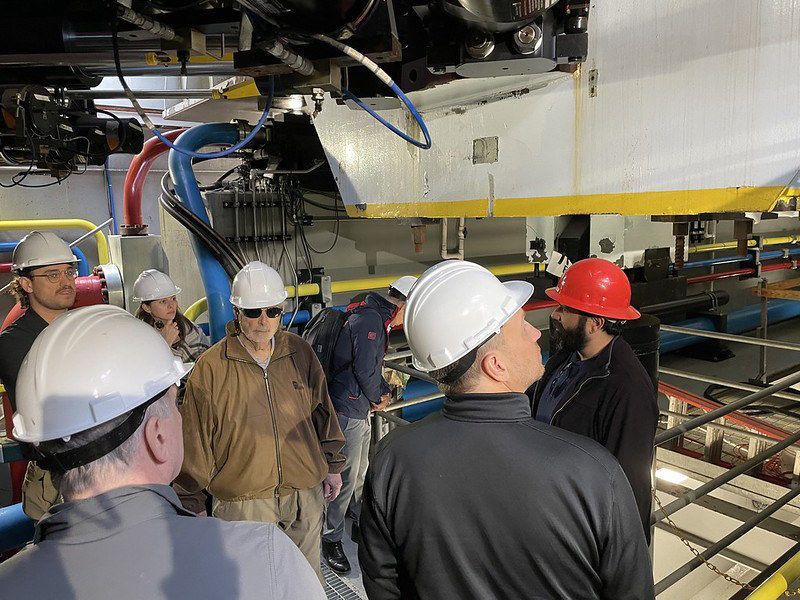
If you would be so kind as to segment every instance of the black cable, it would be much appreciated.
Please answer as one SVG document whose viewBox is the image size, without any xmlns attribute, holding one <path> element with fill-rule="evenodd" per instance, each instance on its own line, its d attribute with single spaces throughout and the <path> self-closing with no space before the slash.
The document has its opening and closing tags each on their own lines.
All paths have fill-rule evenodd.
<svg viewBox="0 0 800 600">
<path fill-rule="evenodd" d="M 236 274 L 240 269 L 230 261 L 212 239 L 211 237 L 206 237 L 205 232 L 198 226 L 197 222 L 192 220 L 189 216 L 181 212 L 163 193 L 159 197 L 159 201 L 164 210 L 198 239 L 219 263 L 223 268 L 230 279 L 234 278 Z"/>
<path fill-rule="evenodd" d="M 202 230 L 204 235 L 209 237 L 217 247 L 220 253 L 226 256 L 229 261 L 238 267 L 237 271 L 245 266 L 247 262 L 242 255 L 238 252 L 216 231 L 211 226 L 196 215 L 187 207 L 181 203 L 179 199 L 167 185 L 167 180 L 170 176 L 168 171 L 161 179 L 161 187 L 163 196 L 172 203 L 176 211 L 180 212 L 189 220 L 196 224 L 198 229 Z"/>
<path fill-rule="evenodd" d="M 241 254 L 233 249 L 217 232 L 185 206 L 180 201 L 165 185 L 162 185 L 162 193 L 171 204 L 175 210 L 183 214 L 185 218 L 196 224 L 196 228 L 201 229 L 204 235 L 213 241 L 220 254 L 224 255 L 232 264 L 236 265 L 239 269 L 243 268 L 247 261 L 243 258 Z M 166 175 L 162 178 L 162 182 L 166 179 Z"/>
<path fill-rule="evenodd" d="M 334 209 L 336 217 L 335 232 L 334 238 L 330 246 L 324 250 L 316 250 L 308 241 L 305 232 L 305 228 L 302 218 L 300 221 L 300 235 L 304 243 L 310 250 L 316 254 L 321 255 L 328 253 L 332 251 L 339 239 L 340 227 L 341 221 L 339 217 L 339 210 L 338 205 L 335 205 Z M 302 196 L 302 190 L 298 194 L 302 200 L 300 204 L 302 205 L 302 201 L 308 202 L 314 204 L 313 201 L 310 201 Z"/>
<path fill-rule="evenodd" d="M 310 199 L 303 195 L 303 200 L 309 204 L 318 208 L 334 212 L 338 212 L 338 203 L 332 206 L 323 204 Z"/>
<path fill-rule="evenodd" d="M 223 175 L 216 179 L 216 182 L 219 183 L 223 182 L 225 179 L 235 172 L 239 172 L 240 166 L 235 166 L 224 173 Z"/>
<path fill-rule="evenodd" d="M 189 0 L 181 4 L 176 5 L 168 2 L 163 2 L 160 0 L 149 0 L 148 4 L 161 11 L 168 12 L 188 10 L 206 3 L 209 0 Z"/>
</svg>

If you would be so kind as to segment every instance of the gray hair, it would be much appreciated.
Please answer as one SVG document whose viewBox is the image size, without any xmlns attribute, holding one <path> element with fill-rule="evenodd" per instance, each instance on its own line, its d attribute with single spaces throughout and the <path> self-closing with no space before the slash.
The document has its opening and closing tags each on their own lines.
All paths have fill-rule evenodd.
<svg viewBox="0 0 800 600">
<path fill-rule="evenodd" d="M 140 450 L 143 438 L 144 426 L 149 418 L 155 416 L 165 418 L 169 416 L 171 411 L 169 403 L 175 401 L 165 394 L 147 408 L 142 423 L 127 440 L 107 454 L 87 464 L 62 473 L 53 473 L 54 484 L 64 498 L 68 501 L 94 487 L 112 481 L 132 464 Z M 61 439 L 42 442 L 38 449 L 47 454 L 58 453 L 82 446 L 106 435 L 116 428 L 129 416 L 130 412 L 95 427 L 72 435 L 67 442 Z"/>
</svg>

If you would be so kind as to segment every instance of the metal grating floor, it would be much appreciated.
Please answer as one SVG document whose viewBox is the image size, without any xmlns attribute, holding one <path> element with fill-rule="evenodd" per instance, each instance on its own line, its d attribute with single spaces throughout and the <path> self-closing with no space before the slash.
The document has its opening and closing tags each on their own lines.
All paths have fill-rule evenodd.
<svg viewBox="0 0 800 600">
<path fill-rule="evenodd" d="M 327 566 L 323 562 L 321 565 L 322 574 L 325 581 L 325 589 L 327 600 L 365 600 L 353 588 Z"/>
</svg>

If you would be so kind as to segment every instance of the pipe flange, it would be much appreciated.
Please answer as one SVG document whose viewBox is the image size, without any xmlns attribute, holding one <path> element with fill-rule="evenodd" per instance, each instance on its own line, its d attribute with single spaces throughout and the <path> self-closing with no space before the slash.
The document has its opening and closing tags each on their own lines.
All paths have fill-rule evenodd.
<svg viewBox="0 0 800 600">
<path fill-rule="evenodd" d="M 125 297 L 122 276 L 117 266 L 110 263 L 109 264 L 99 265 L 94 268 L 94 274 L 100 276 L 104 283 L 104 288 L 108 303 L 121 308 L 125 309 Z"/>
<path fill-rule="evenodd" d="M 148 235 L 149 229 L 149 225 L 143 224 L 135 224 L 131 225 L 127 224 L 119 225 L 120 234 L 123 236 L 144 236 Z"/>
</svg>

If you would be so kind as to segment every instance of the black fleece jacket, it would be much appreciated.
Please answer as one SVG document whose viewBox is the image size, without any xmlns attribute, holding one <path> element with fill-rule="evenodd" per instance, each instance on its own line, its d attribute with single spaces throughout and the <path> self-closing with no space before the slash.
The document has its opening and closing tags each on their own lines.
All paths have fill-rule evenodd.
<svg viewBox="0 0 800 600">
<path fill-rule="evenodd" d="M 493 600 L 580 599 L 648 600 L 654 597 L 651 564 L 630 487 L 618 464 L 609 453 L 593 441 L 531 419 L 529 400 L 524 394 L 468 394 L 446 399 L 442 412 L 416 423 L 399 427 L 382 440 L 370 464 L 362 502 L 359 557 L 365 587 L 370 600 L 446 600 L 469 599 Z"/>
<path fill-rule="evenodd" d="M 554 411 L 550 424 L 589 437 L 604 446 L 617 458 L 631 485 L 648 543 L 650 538 L 651 488 L 651 474 L 654 438 L 659 416 L 656 394 L 651 379 L 627 342 L 617 335 L 592 362 L 592 366 L 572 388 L 572 393 L 563 398 Z M 570 356 L 572 352 L 562 351 L 548 359 L 543 377 L 528 390 L 534 416 L 541 395 L 549 379 Z"/>
</svg>

